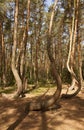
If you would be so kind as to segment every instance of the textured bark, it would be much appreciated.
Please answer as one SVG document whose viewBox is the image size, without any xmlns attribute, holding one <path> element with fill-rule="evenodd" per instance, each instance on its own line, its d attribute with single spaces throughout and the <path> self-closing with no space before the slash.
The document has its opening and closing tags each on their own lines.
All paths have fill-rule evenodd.
<svg viewBox="0 0 84 130">
<path fill-rule="evenodd" d="M 2 41 L 2 22 L 0 22 L 0 85 L 2 82 L 2 72 L 1 74 L 2 70 L 2 43 L 1 45 Z"/>
<path fill-rule="evenodd" d="M 36 55 L 35 64 L 35 68 L 36 70 L 35 69 L 36 79 L 36 84 L 38 87 L 38 57 L 39 45 L 39 40 L 37 40 L 36 43 Z"/>
<path fill-rule="evenodd" d="M 26 21 L 26 25 L 24 29 L 22 40 L 20 43 L 20 46 L 18 54 L 16 63 L 18 71 L 17 70 L 19 78 L 21 82 L 21 91 L 19 95 L 20 96 L 21 94 L 22 98 L 24 95 L 25 97 L 24 92 L 27 87 L 27 80 L 25 76 L 26 70 L 26 58 L 25 60 L 26 56 L 26 48 L 28 35 L 29 25 L 30 11 L 30 0 L 28 0 L 27 5 L 27 12 Z"/>
<path fill-rule="evenodd" d="M 2 38 L 2 81 L 5 88 L 6 84 L 6 69 L 4 68 L 6 68 L 5 55 L 5 45 L 4 40 L 3 27 L 3 23 L 2 26 L 2 36 L 1 34 Z"/>
<path fill-rule="evenodd" d="M 6 66 L 5 61 L 6 61 L 5 56 L 5 49 L 4 40 L 3 27 L 3 19 L 0 23 L 0 82 L 3 88 L 4 86 L 5 88 L 6 82 L 6 71 L 5 70 Z"/>
<path fill-rule="evenodd" d="M 27 107 L 26 107 L 25 111 L 32 110 L 46 110 L 53 105 L 54 105 L 59 98 L 60 96 L 62 85 L 60 77 L 57 72 L 56 70 L 55 61 L 52 55 L 52 53 L 51 49 L 52 51 L 51 47 L 52 43 L 51 42 L 51 34 L 52 26 L 54 15 L 55 8 L 57 3 L 57 0 L 55 0 L 55 2 L 54 7 L 52 12 L 51 17 L 49 28 L 47 40 L 47 48 L 48 54 L 51 64 L 51 69 L 54 80 L 55 79 L 57 87 L 56 91 L 52 97 L 46 101 L 47 100 L 44 100 L 40 102 L 32 102 L 28 103 Z"/>
<path fill-rule="evenodd" d="M 33 41 L 31 39 L 31 62 L 30 75 L 30 79 L 33 79 L 34 75 L 33 77 Z"/>
<path fill-rule="evenodd" d="M 26 26 L 23 34 L 23 38 L 21 44 L 21 53 L 20 51 L 21 55 L 21 59 L 20 72 L 21 77 L 23 86 L 23 93 L 26 87 L 25 84 L 26 79 L 27 80 L 25 76 L 26 72 L 26 50 L 27 42 L 28 34 L 29 26 L 30 12 L 30 0 L 28 0 L 27 5 L 27 13 L 26 22 Z"/>
<path fill-rule="evenodd" d="M 79 74 L 79 80 L 81 88 L 83 87 L 83 82 L 82 69 L 82 54 L 81 47 L 80 34 L 79 27 L 80 15 L 78 14 L 80 14 L 78 10 L 79 10 L 79 5 L 76 6 L 78 6 L 77 15 L 77 19 L 78 17 L 77 22 L 77 41 L 78 47 L 77 45 L 78 51 L 78 60 L 79 72 L 78 70 Z M 79 4 L 80 0 L 79 0 L 77 4 Z"/>
<path fill-rule="evenodd" d="M 16 62 L 16 59 L 15 61 L 16 56 L 16 52 L 17 42 L 17 35 L 18 21 L 18 0 L 16 0 L 15 3 L 16 3 L 15 10 L 15 16 L 14 29 L 14 39 L 12 53 L 12 66 L 11 64 L 13 74 L 16 81 L 17 86 L 18 88 L 15 94 L 14 93 L 14 97 L 19 97 L 22 91 L 22 82 L 20 77 L 16 68 L 16 64 L 15 66 Z"/>
<path fill-rule="evenodd" d="M 79 72 L 79 80 L 81 88 L 83 87 L 83 82 L 82 69 L 82 62 L 81 49 L 81 44 L 79 40 L 78 41 L 78 60 Z"/>
<path fill-rule="evenodd" d="M 72 80 L 71 86 L 70 86 L 67 91 L 68 93 L 70 89 L 71 90 L 75 89 L 75 87 L 77 87 L 76 91 L 74 93 L 70 94 L 66 93 L 68 94 L 62 96 L 68 98 L 69 96 L 69 98 L 74 96 L 78 94 L 81 88 L 81 87 L 78 81 L 75 73 L 73 68 L 74 68 L 75 54 L 76 39 L 77 27 L 78 13 L 79 0 L 74 0 L 74 14 L 72 22 L 72 27 L 70 37 L 70 44 L 68 57 L 67 64 L 68 71 L 70 72 Z"/>
</svg>

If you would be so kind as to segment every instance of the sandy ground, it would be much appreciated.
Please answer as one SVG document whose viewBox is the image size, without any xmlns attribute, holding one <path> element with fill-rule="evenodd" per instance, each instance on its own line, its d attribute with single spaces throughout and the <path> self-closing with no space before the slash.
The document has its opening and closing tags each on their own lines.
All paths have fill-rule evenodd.
<svg viewBox="0 0 84 130">
<path fill-rule="evenodd" d="M 36 111 L 31 111 L 27 113 L 24 112 L 25 107 L 27 102 L 30 101 L 35 100 L 35 97 L 30 94 L 27 95 L 27 98 L 20 99 L 12 101 L 13 100 L 3 99 L 4 98 L 0 97 L 0 130 L 84 130 L 84 93 L 79 93 L 77 96 L 71 99 L 65 99 L 67 100 L 61 99 L 59 103 L 60 103 L 61 107 L 60 109 L 54 109 L 49 111 L 43 112 L 39 111 L 35 112 Z"/>
</svg>

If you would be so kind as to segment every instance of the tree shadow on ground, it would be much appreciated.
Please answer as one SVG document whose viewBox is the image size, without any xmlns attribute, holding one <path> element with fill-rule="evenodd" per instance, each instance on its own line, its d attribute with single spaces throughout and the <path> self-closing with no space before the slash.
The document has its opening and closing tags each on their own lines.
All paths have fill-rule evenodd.
<svg viewBox="0 0 84 130">
<path fill-rule="evenodd" d="M 1 119 L 5 118 L 3 119 L 6 121 L 2 122 L 1 129 L 2 129 L 4 125 L 7 125 L 7 128 L 3 130 L 13 130 L 15 129 L 20 130 L 24 129 L 25 130 L 29 129 L 28 130 L 36 129 L 34 130 L 59 130 L 59 128 L 60 126 L 60 129 L 65 130 L 65 126 L 67 130 L 68 129 L 72 126 L 74 128 L 71 130 L 79 130 L 79 129 L 83 130 L 84 116 L 84 99 L 79 96 L 77 96 L 71 99 L 65 99 L 67 100 L 62 99 L 60 100 L 61 108 L 57 110 L 58 109 L 49 110 L 51 111 L 39 112 L 31 112 L 27 111 L 25 114 L 24 110 L 26 103 L 31 100 L 31 101 L 35 99 L 35 97 L 27 100 L 26 98 L 24 101 L 24 99 L 16 101 L 0 100 L 1 108 L 0 106 Z M 9 112 L 13 109 L 16 110 L 12 113 Z M 13 118 L 14 119 L 13 122 L 11 122 L 9 121 Z M 79 125 L 74 125 L 74 123 L 78 124 Z M 4 111 L 5 113 L 4 117 L 3 118 Z M 8 115 L 7 112 L 7 111 L 9 111 Z M 5 123 L 9 122 L 8 123 L 8 124 Z M 61 127 L 62 125 L 62 129 Z M 64 129 L 63 128 L 64 125 Z"/>
<path fill-rule="evenodd" d="M 59 130 L 59 125 L 61 127 L 62 125 L 62 127 L 64 126 L 65 128 L 60 128 L 60 129 L 65 130 L 65 129 L 78 130 L 83 130 L 84 118 L 84 98 L 81 98 L 77 96 L 71 99 L 65 99 L 67 100 L 62 99 L 61 102 L 61 107 L 62 105 L 61 109 L 58 110 L 54 115 L 53 117 L 52 115 L 52 118 L 48 120 L 48 124 L 51 124 L 50 130 L 54 130 L 55 126 L 56 128 L 56 130 Z"/>
<path fill-rule="evenodd" d="M 23 120 L 27 115 L 29 113 L 22 113 L 19 117 L 14 123 L 9 126 L 7 130 L 14 130 Z"/>
</svg>

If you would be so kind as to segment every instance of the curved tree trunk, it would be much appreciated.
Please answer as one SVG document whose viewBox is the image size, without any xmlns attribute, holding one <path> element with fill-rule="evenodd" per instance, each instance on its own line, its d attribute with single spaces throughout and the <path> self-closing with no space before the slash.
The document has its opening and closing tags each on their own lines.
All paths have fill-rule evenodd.
<svg viewBox="0 0 84 130">
<path fill-rule="evenodd" d="M 16 63 L 15 57 L 16 59 L 16 54 L 17 40 L 17 35 L 18 21 L 18 0 L 16 0 L 15 3 L 16 3 L 15 10 L 15 16 L 14 29 L 14 39 L 12 51 L 12 66 L 11 64 L 13 74 L 16 81 L 17 86 L 18 88 L 15 94 L 14 93 L 14 97 L 19 97 L 22 91 L 22 82 L 20 77 L 16 68 L 15 61 Z"/>
<path fill-rule="evenodd" d="M 67 64 L 68 71 L 70 72 L 72 80 L 71 86 L 68 88 L 66 96 L 65 94 L 63 95 L 62 96 L 66 98 L 71 97 L 72 97 L 78 94 L 81 88 L 79 83 L 76 77 L 76 75 L 73 68 L 74 68 L 75 53 L 76 40 L 77 28 L 78 14 L 78 12 L 79 0 L 74 0 L 74 14 L 72 22 L 72 28 L 70 36 L 70 44 L 68 57 Z M 76 91 L 75 92 L 70 94 L 68 93 L 70 89 L 71 90 L 76 89 L 74 88 L 77 87 Z"/>
<path fill-rule="evenodd" d="M 51 106 L 59 99 L 62 87 L 62 85 L 60 77 L 57 72 L 56 70 L 55 61 L 52 55 L 52 53 L 51 49 L 52 51 L 51 47 L 52 43 L 51 42 L 51 34 L 52 26 L 54 15 L 55 8 L 57 3 L 57 0 L 55 0 L 54 6 L 53 9 L 51 16 L 51 18 L 48 32 L 47 43 L 47 48 L 48 54 L 51 64 L 51 69 L 54 80 L 55 79 L 57 87 L 56 91 L 52 97 L 48 100 L 46 100 L 48 101 L 44 100 L 40 102 L 32 102 L 28 103 L 27 108 L 26 106 L 26 111 L 31 110 L 45 110 L 49 108 Z"/>
<path fill-rule="evenodd" d="M 28 0 L 27 9 L 26 27 L 23 34 L 23 39 L 21 43 L 21 48 L 19 54 L 20 57 L 21 55 L 21 62 L 20 60 L 21 63 L 19 67 L 20 67 L 20 71 L 19 74 L 17 69 L 16 68 L 16 64 L 15 66 L 16 62 L 16 59 L 15 61 L 16 56 L 17 42 L 17 30 L 18 26 L 17 28 L 18 24 L 18 0 L 16 0 L 16 4 L 15 15 L 15 21 L 14 36 L 14 41 L 12 53 L 12 71 L 14 75 L 17 85 L 18 88 L 16 94 L 15 92 L 14 97 L 19 97 L 20 95 L 24 96 L 25 84 L 25 62 L 26 48 L 28 33 L 29 23 L 30 9 L 29 10 L 30 6 L 30 0 Z"/>
<path fill-rule="evenodd" d="M 48 55 L 51 65 L 51 69 L 52 75 L 56 83 L 57 87 L 57 89 L 54 95 L 54 99 L 56 102 L 59 98 L 61 93 L 62 85 L 61 79 L 58 73 L 57 72 L 56 68 L 55 59 L 53 58 L 52 49 L 51 45 L 52 45 L 51 39 L 53 38 L 51 38 L 52 28 L 54 15 L 56 6 L 58 0 L 55 0 L 54 7 L 53 5 L 53 10 L 51 16 L 49 28 L 47 40 L 47 47 Z M 52 103 L 54 103 L 53 101 Z"/>
<path fill-rule="evenodd" d="M 21 59 L 20 68 L 20 73 L 22 81 L 23 86 L 23 90 L 22 94 L 24 95 L 24 92 L 26 88 L 26 79 L 27 81 L 25 74 L 26 76 L 26 66 L 27 68 L 26 63 L 26 50 L 27 42 L 28 34 L 29 26 L 30 12 L 30 0 L 28 0 L 27 3 L 27 11 L 26 22 L 26 26 L 23 34 L 23 38 L 21 44 L 21 53 L 20 51 L 21 55 Z"/>
</svg>

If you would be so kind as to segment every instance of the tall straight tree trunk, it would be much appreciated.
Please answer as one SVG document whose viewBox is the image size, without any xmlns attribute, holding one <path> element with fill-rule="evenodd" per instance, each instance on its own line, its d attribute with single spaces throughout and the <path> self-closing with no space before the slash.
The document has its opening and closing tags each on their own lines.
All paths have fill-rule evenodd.
<svg viewBox="0 0 84 130">
<path fill-rule="evenodd" d="M 5 66 L 6 68 L 5 55 L 5 49 L 4 40 L 3 27 L 3 23 L 2 25 L 2 77 L 3 85 L 6 86 L 6 71 Z"/>
<path fill-rule="evenodd" d="M 36 78 L 36 84 L 38 87 L 38 50 L 39 52 L 38 47 L 39 45 L 37 44 L 39 44 L 37 40 L 36 43 L 36 59 L 35 66 L 36 72 L 35 70 Z"/>
<path fill-rule="evenodd" d="M 3 22 L 1 22 L 0 25 L 0 70 L 1 68 L 0 73 L 0 77 L 1 79 L 0 80 L 3 87 L 5 87 L 6 83 L 6 74 L 5 67 L 6 69 L 5 58 L 5 49 L 4 40 L 3 27 Z"/>
<path fill-rule="evenodd" d="M 78 41 L 78 65 L 79 69 L 78 67 L 79 72 L 78 70 L 79 74 L 79 80 L 81 88 L 83 87 L 83 82 L 82 69 L 82 60 L 81 49 L 81 45 L 79 39 Z"/>
<path fill-rule="evenodd" d="M 2 41 L 2 22 L 0 22 L 0 84 L 2 84 L 2 43 L 1 45 Z"/>
<path fill-rule="evenodd" d="M 11 67 L 12 65 L 12 70 L 14 77 L 16 81 L 17 86 L 18 88 L 14 96 L 15 97 L 19 97 L 22 92 L 22 81 L 20 77 L 16 68 L 16 59 L 15 61 L 16 57 L 17 41 L 17 37 L 18 23 L 18 0 L 15 0 L 15 15 L 14 28 L 14 37 L 13 41 L 14 39 L 13 43 L 12 54 L 12 63 Z"/>
<path fill-rule="evenodd" d="M 80 0 L 78 0 L 77 5 L 78 9 L 77 10 L 77 41 L 78 47 L 77 45 L 78 51 L 78 63 L 79 69 L 78 67 L 79 72 L 78 70 L 79 74 L 79 80 L 81 88 L 83 87 L 83 82 L 82 69 L 82 53 L 81 48 L 80 37 L 79 24 L 80 17 L 79 14 L 80 14 L 79 11 L 79 6 Z"/>
<path fill-rule="evenodd" d="M 31 40 L 31 62 L 30 75 L 30 79 L 33 79 L 33 44 Z"/>
<path fill-rule="evenodd" d="M 60 77 L 62 73 L 62 45 L 61 40 L 61 36 L 59 36 L 58 45 L 58 54 L 59 64 L 58 62 L 59 71 Z M 62 30 L 61 31 L 62 33 Z"/>
</svg>

